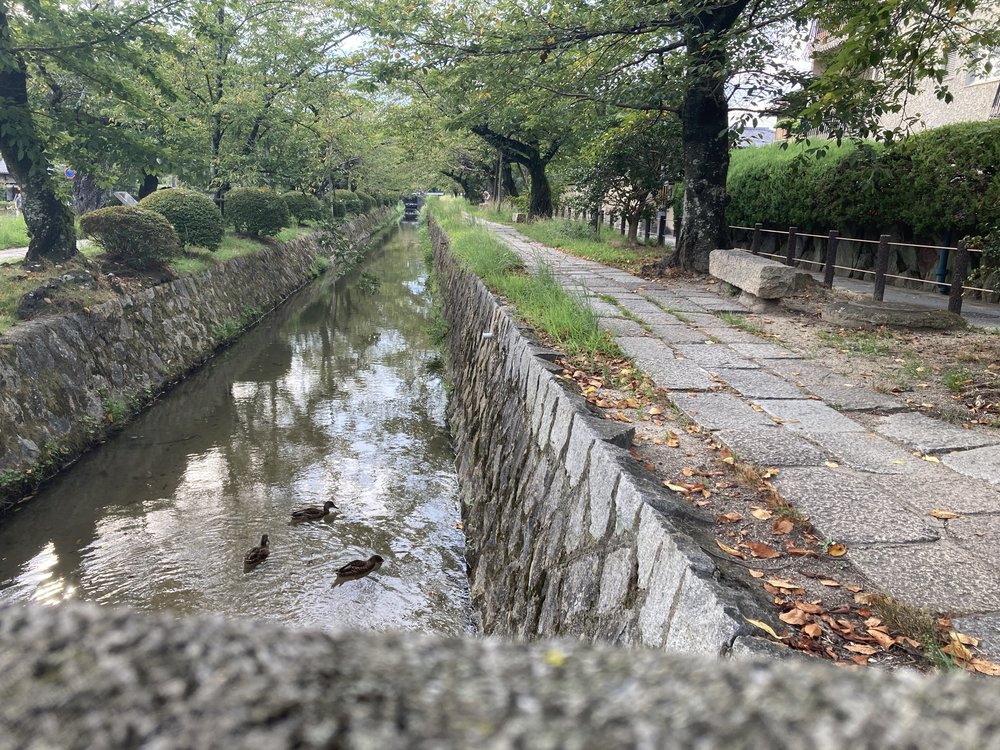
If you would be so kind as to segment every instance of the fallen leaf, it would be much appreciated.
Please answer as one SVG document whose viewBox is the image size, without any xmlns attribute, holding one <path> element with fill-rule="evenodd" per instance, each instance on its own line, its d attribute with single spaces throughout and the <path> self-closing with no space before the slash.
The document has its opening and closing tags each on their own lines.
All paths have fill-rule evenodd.
<svg viewBox="0 0 1000 750">
<path fill-rule="evenodd" d="M 464 523 L 462 522 L 458 522 L 455 524 L 455 528 L 458 529 L 464 529 Z"/>
<path fill-rule="evenodd" d="M 862 592 L 862 587 L 854 585 L 845 585 L 844 588 L 854 593 Z"/>
<path fill-rule="evenodd" d="M 969 667 L 975 671 L 985 675 L 994 676 L 1000 676 L 1000 665 L 981 658 L 973 658 L 969 663 Z"/>
<path fill-rule="evenodd" d="M 845 649 L 854 653 L 866 655 L 872 655 L 877 653 L 879 651 L 876 647 L 863 644 L 849 643 L 844 646 Z"/>
<path fill-rule="evenodd" d="M 675 492 L 686 495 L 690 493 L 690 490 L 686 487 L 674 484 L 664 479 L 663 484 L 669 489 Z"/>
<path fill-rule="evenodd" d="M 788 545 L 785 551 L 788 554 L 795 556 L 818 556 L 817 552 L 811 549 L 801 548 L 793 546 L 790 542 L 786 542 Z"/>
<path fill-rule="evenodd" d="M 748 569 L 749 574 L 754 578 L 758 579 L 763 577 L 765 575 L 764 571 L 759 570 L 755 569 Z"/>
<path fill-rule="evenodd" d="M 723 542 L 716 538 L 716 543 L 719 547 L 721 549 L 728 554 L 741 559 L 746 560 L 746 556 L 740 551 L 723 543 Z"/>
<path fill-rule="evenodd" d="M 813 602 L 809 602 L 797 601 L 794 606 L 798 609 L 809 614 L 821 614 L 825 611 L 821 603 L 821 599 Z"/>
<path fill-rule="evenodd" d="M 793 582 L 779 578 L 772 578 L 767 580 L 767 583 L 772 586 L 779 589 L 794 590 L 798 590 L 800 587 Z"/>
<path fill-rule="evenodd" d="M 945 520 L 959 518 L 961 514 L 941 509 L 933 509 L 928 512 L 929 515 L 942 520 Z"/>
<path fill-rule="evenodd" d="M 722 459 L 724 463 L 731 464 L 729 465 L 735 464 L 735 458 L 731 456 Z"/>
<path fill-rule="evenodd" d="M 688 467 L 683 467 L 681 471 L 682 475 L 686 477 L 690 477 L 694 476 L 695 472 L 694 468 Z"/>
<path fill-rule="evenodd" d="M 746 621 L 767 633 L 776 639 L 780 640 L 784 637 L 778 635 L 771 626 L 764 622 L 757 620 L 744 617 Z"/>
<path fill-rule="evenodd" d="M 679 447 L 680 443 L 678 435 L 672 431 L 668 431 L 668 437 L 666 443 L 667 447 L 674 448 Z"/>
<path fill-rule="evenodd" d="M 961 633 L 956 631 L 952 631 L 951 635 L 962 644 L 977 647 L 979 644 L 979 640 L 973 636 Z"/>
<path fill-rule="evenodd" d="M 935 456 L 927 455 L 922 456 L 922 458 L 926 461 L 933 463 L 940 463 L 940 459 L 939 459 Z"/>
<path fill-rule="evenodd" d="M 895 640 L 883 627 L 877 627 L 875 628 L 868 628 L 867 633 L 875 639 L 884 650 L 888 650 L 895 645 Z"/>
<path fill-rule="evenodd" d="M 869 661 L 869 657 L 862 655 L 858 655 L 850 657 L 851 661 L 860 666 L 866 666 Z"/>
<path fill-rule="evenodd" d="M 766 544 L 757 542 L 748 542 L 746 546 L 750 549 L 751 553 L 754 557 L 768 559 L 779 557 L 781 553 Z"/>
<path fill-rule="evenodd" d="M 832 579 L 819 579 L 819 583 L 824 586 L 831 587 L 839 587 L 840 583 Z"/>
<path fill-rule="evenodd" d="M 773 533 L 776 535 L 783 535 L 792 531 L 794 527 L 793 522 L 787 518 L 780 518 L 775 523 L 773 527 Z"/>
<path fill-rule="evenodd" d="M 735 523 L 743 519 L 743 516 L 738 512 L 733 511 L 720 515 L 717 520 L 719 523 L 724 524 Z"/>
<path fill-rule="evenodd" d="M 826 551 L 829 556 L 834 557 L 842 557 L 847 553 L 848 549 L 845 545 L 838 543 L 830 544 Z"/>
<path fill-rule="evenodd" d="M 779 614 L 778 618 L 787 624 L 801 626 L 809 622 L 809 616 L 804 612 L 798 609 L 791 609 L 793 610 Z"/>
<path fill-rule="evenodd" d="M 823 630 L 821 626 L 817 623 L 808 623 L 803 627 L 803 631 L 808 635 L 813 638 L 818 638 L 822 634 Z"/>
<path fill-rule="evenodd" d="M 661 407 L 657 406 L 653 406 L 649 409 L 648 413 L 652 416 L 660 415 L 664 413 L 664 411 Z"/>
<path fill-rule="evenodd" d="M 751 515 L 755 518 L 759 520 L 768 520 L 772 517 L 773 513 L 767 509 L 755 507 L 751 511 Z"/>
<path fill-rule="evenodd" d="M 827 467 L 833 469 L 839 468 L 839 464 L 837 462 L 831 461 L 827 461 L 823 463 Z"/>
</svg>

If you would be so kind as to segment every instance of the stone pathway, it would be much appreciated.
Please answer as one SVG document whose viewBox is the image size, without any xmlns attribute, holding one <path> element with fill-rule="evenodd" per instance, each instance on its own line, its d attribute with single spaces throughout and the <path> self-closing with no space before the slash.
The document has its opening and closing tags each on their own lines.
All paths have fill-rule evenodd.
<svg viewBox="0 0 1000 750">
<path fill-rule="evenodd" d="M 935 611 L 952 612 L 956 629 L 979 636 L 989 657 L 1000 660 L 1000 432 L 966 429 L 910 411 L 900 401 L 850 382 L 847 378 L 723 322 L 717 313 L 746 311 L 739 303 L 691 282 L 654 282 L 534 243 L 510 227 L 484 222 L 532 267 L 545 263 L 566 290 L 584 295 L 623 350 L 662 388 L 670 390 L 673 404 L 743 460 L 781 469 L 773 481 L 783 497 L 809 517 L 820 535 L 848 545 L 850 559 L 882 590 L 903 601 Z M 932 508 L 953 511 L 961 517 L 942 521 L 927 514 Z M 913 455 L 917 451 L 938 461 Z"/>
</svg>

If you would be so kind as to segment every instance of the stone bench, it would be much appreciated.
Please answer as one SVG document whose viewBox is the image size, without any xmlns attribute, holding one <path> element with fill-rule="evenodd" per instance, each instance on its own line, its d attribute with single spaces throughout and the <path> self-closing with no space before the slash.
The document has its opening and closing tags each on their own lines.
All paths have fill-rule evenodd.
<svg viewBox="0 0 1000 750">
<path fill-rule="evenodd" d="M 711 252 L 709 271 L 712 276 L 742 291 L 740 300 L 753 309 L 766 308 L 773 305 L 775 300 L 793 294 L 796 290 L 796 272 L 794 268 L 782 264 L 738 249 L 717 249 Z"/>
</svg>

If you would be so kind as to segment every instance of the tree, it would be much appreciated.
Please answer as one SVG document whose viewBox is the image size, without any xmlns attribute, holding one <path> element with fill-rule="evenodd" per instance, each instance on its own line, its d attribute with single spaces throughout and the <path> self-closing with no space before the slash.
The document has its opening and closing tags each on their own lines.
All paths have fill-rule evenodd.
<svg viewBox="0 0 1000 750">
<path fill-rule="evenodd" d="M 73 214 L 56 188 L 52 158 L 56 132 L 64 143 L 81 136 L 81 131 L 95 124 L 84 109 L 76 107 L 71 128 L 62 127 L 64 121 L 57 117 L 55 126 L 47 129 L 39 122 L 39 112 L 51 118 L 65 98 L 58 73 L 66 73 L 88 79 L 90 88 L 112 96 L 127 97 L 133 91 L 130 80 L 150 74 L 147 57 L 164 39 L 155 22 L 180 0 L 173 0 L 160 7 L 148 7 L 138 2 L 120 9 L 70 5 L 42 0 L 14 7 L 0 1 L 0 152 L 25 195 L 24 214 L 30 240 L 27 260 L 64 261 L 77 253 Z M 49 95 L 47 101 L 41 96 L 47 85 Z M 131 69 L 123 78 L 122 67 Z"/>
</svg>

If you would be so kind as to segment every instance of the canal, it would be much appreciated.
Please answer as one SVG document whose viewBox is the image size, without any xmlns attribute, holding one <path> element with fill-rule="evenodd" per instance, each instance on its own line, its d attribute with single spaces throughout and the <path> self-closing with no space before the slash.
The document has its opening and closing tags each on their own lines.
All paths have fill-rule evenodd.
<svg viewBox="0 0 1000 750">
<path fill-rule="evenodd" d="M 181 614 L 210 613 L 270 620 L 295 626 L 413 629 L 454 634 L 471 629 L 457 484 L 446 424 L 444 383 L 433 366 L 438 354 L 426 328 L 432 308 L 427 291 L 427 274 L 415 228 L 405 225 L 384 237 L 360 268 L 337 282 L 329 275 L 306 288 L 236 343 L 158 401 L 120 433 L 45 486 L 35 499 L 0 523 L 0 601 L 56 603 L 71 599 Z M 374 554 L 386 558 L 381 568 L 367 577 L 335 584 L 337 567 Z M 291 511 L 330 500 L 338 506 L 325 520 L 291 525 Z M 272 553 L 262 565 L 245 573 L 242 555 L 268 533 Z"/>
</svg>

